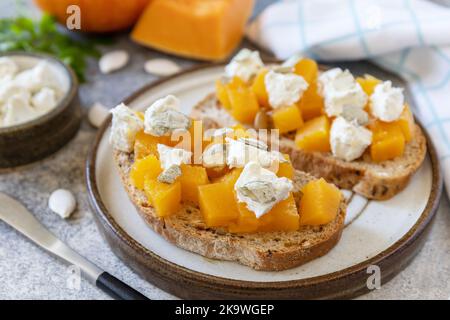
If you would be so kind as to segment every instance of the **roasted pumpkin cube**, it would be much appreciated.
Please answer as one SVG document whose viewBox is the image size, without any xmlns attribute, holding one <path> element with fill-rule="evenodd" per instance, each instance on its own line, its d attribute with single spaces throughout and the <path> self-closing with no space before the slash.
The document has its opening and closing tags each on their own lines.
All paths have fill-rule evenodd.
<svg viewBox="0 0 450 320">
<path fill-rule="evenodd" d="M 373 134 L 372 143 L 370 147 L 370 153 L 373 161 L 380 162 L 393 159 L 403 154 L 405 146 L 405 137 L 402 131 L 401 127 L 398 122 L 394 122 L 388 123 L 377 120 L 372 122 L 369 127 Z"/>
<path fill-rule="evenodd" d="M 303 126 L 303 121 L 301 112 L 296 104 L 291 106 L 278 109 L 273 111 L 272 118 L 274 127 L 279 130 L 280 134 L 295 130 Z"/>
<path fill-rule="evenodd" d="M 412 140 L 414 134 L 415 122 L 413 115 L 409 106 L 405 105 L 404 109 L 400 117 L 396 122 L 399 124 L 403 134 L 405 138 L 405 141 L 408 142 Z"/>
<path fill-rule="evenodd" d="M 298 103 L 300 109 L 302 114 L 303 120 L 306 121 L 310 120 L 316 117 L 318 117 L 324 113 L 324 100 L 322 96 L 318 92 L 317 84 L 318 83 L 314 82 L 309 85 L 308 89 L 304 92 L 302 97 Z"/>
<path fill-rule="evenodd" d="M 367 74 L 363 77 L 357 77 L 356 80 L 360 85 L 365 93 L 369 96 L 374 92 L 374 88 L 377 87 L 375 86 L 381 83 L 381 80 L 378 79 L 370 75 Z"/>
<path fill-rule="evenodd" d="M 270 107 L 268 94 L 266 89 L 265 82 L 265 77 L 268 72 L 268 69 L 264 68 L 256 76 L 252 85 L 252 89 L 257 98 L 258 102 L 261 107 L 269 108 Z"/>
<path fill-rule="evenodd" d="M 237 203 L 237 207 L 239 212 L 239 216 L 236 222 L 231 223 L 228 228 L 228 231 L 234 233 L 246 233 L 257 232 L 259 225 L 259 220 L 254 213 L 247 208 L 245 203 Z"/>
<path fill-rule="evenodd" d="M 259 110 L 259 105 L 256 97 L 254 93 L 251 88 L 244 85 L 240 85 L 235 82 L 236 76 L 228 87 L 228 95 L 231 107 L 231 116 L 238 121 L 243 123 L 252 124 L 256 115 Z"/>
<path fill-rule="evenodd" d="M 227 185 L 231 190 L 234 190 L 234 186 L 239 177 L 242 172 L 243 169 L 241 168 L 233 168 L 233 169 L 222 176 L 214 180 L 215 183 L 223 183 Z"/>
<path fill-rule="evenodd" d="M 182 192 L 181 197 L 182 201 L 187 201 L 198 205 L 198 186 L 208 184 L 209 182 L 208 176 L 205 168 L 198 166 L 186 165 L 182 165 L 181 168 L 182 175 L 178 179 L 181 185 L 181 190 Z"/>
<path fill-rule="evenodd" d="M 302 196 L 300 200 L 299 210 L 300 218 L 300 225 L 322 225 L 330 223 L 335 219 L 338 213 L 342 195 L 338 188 L 332 184 L 328 183 L 322 178 L 321 179 L 310 181 L 301 189 L 302 193 Z"/>
<path fill-rule="evenodd" d="M 156 179 L 162 171 L 161 165 L 159 159 L 154 155 L 150 155 L 146 157 L 135 161 L 131 168 L 130 173 L 130 178 L 132 183 L 136 188 L 140 190 L 144 190 L 144 183 L 146 179 Z"/>
<path fill-rule="evenodd" d="M 295 171 L 291 162 L 290 159 L 289 155 L 284 155 L 288 162 L 283 162 L 279 163 L 277 174 L 278 177 L 285 177 L 291 180 L 293 179 Z"/>
<path fill-rule="evenodd" d="M 254 0 L 217 0 L 213 1 L 197 0 L 151 0 L 141 15 L 131 34 L 132 39 L 141 44 L 166 52 L 191 58 L 211 60 L 221 60 L 230 55 L 239 43 L 243 35 L 245 25 L 252 12 Z"/>
<path fill-rule="evenodd" d="M 216 88 L 216 94 L 217 98 L 221 104 L 225 109 L 230 110 L 231 108 L 230 99 L 229 101 L 227 84 L 225 84 L 219 79 L 217 79 L 215 84 Z"/>
<path fill-rule="evenodd" d="M 303 77 L 307 83 L 311 85 L 313 83 L 317 80 L 318 74 L 318 67 L 317 63 L 313 60 L 305 58 L 298 61 L 294 68 L 294 73 Z"/>
<path fill-rule="evenodd" d="M 144 133 L 144 130 L 137 133 L 135 142 L 134 151 L 135 159 L 141 159 L 149 155 L 155 155 L 157 158 L 159 155 L 157 149 L 157 144 L 165 144 L 169 145 L 170 141 L 170 138 L 165 136 L 159 137 L 154 136 Z"/>
<path fill-rule="evenodd" d="M 199 199 L 200 209 L 204 218 L 205 222 L 208 227 L 217 227 L 222 226 L 224 227 L 236 221 L 239 216 L 239 212 L 237 208 L 237 204 L 233 190 L 229 186 L 228 184 L 219 182 L 210 184 L 202 185 L 198 187 L 199 193 Z"/>
<path fill-rule="evenodd" d="M 303 150 L 309 151 L 313 151 L 330 152 L 330 144 L 329 140 L 330 130 L 330 124 L 329 119 L 325 116 L 321 116 L 308 121 L 307 121 L 302 128 L 298 129 L 295 139 L 296 146 Z"/>
<path fill-rule="evenodd" d="M 145 179 L 145 192 L 149 201 L 155 210 L 156 214 L 161 218 L 166 217 L 173 214 L 177 212 L 181 209 L 181 185 L 179 181 L 177 181 L 171 184 L 168 184 L 160 182 L 155 179 Z"/>
<path fill-rule="evenodd" d="M 259 226 L 258 231 L 263 231 L 267 232 L 276 231 L 295 231 L 299 229 L 299 224 L 300 218 L 296 204 L 294 198 L 291 193 L 288 198 L 279 202 L 267 213 L 260 218 Z"/>
</svg>

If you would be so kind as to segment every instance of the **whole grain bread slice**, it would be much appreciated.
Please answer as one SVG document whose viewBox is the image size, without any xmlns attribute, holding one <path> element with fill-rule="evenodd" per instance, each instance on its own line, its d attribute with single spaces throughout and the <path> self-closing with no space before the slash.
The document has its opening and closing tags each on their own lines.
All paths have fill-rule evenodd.
<svg viewBox="0 0 450 320">
<path fill-rule="evenodd" d="M 153 230 L 175 245 L 208 258 L 221 260 L 234 261 L 258 270 L 274 271 L 292 268 L 308 262 L 325 254 L 334 247 L 339 240 L 344 226 L 346 207 L 344 200 L 341 201 L 339 212 L 334 221 L 328 224 L 320 226 L 303 226 L 298 231 L 284 232 L 268 232 L 233 234 L 219 228 L 208 228 L 203 221 L 199 208 L 192 205 L 185 204 L 180 212 L 163 219 L 157 217 L 154 210 L 148 202 L 145 194 L 130 183 L 129 175 L 130 169 L 134 161 L 134 155 L 118 151 L 114 151 L 114 156 L 117 167 L 124 186 L 130 198 L 140 215 Z M 310 174 L 296 172 L 294 182 L 294 192 L 299 190 L 305 184 L 313 178 Z M 297 198 L 301 196 L 297 191 Z"/>
<path fill-rule="evenodd" d="M 420 127 L 415 124 L 413 139 L 406 144 L 404 154 L 392 160 L 376 163 L 372 161 L 368 153 L 364 154 L 360 159 L 350 162 L 335 158 L 331 153 L 315 152 L 308 152 L 301 150 L 296 147 L 292 136 L 283 136 L 280 140 L 280 151 L 290 155 L 292 163 L 296 169 L 310 173 L 317 177 L 322 177 L 343 189 L 349 189 L 369 199 L 384 200 L 391 198 L 405 188 L 411 177 L 421 165 L 426 155 L 426 139 Z M 231 116 L 220 104 L 213 93 L 206 97 L 194 107 L 191 114 L 191 118 L 203 120 L 207 128 L 218 128 L 232 125 L 237 123 Z"/>
</svg>

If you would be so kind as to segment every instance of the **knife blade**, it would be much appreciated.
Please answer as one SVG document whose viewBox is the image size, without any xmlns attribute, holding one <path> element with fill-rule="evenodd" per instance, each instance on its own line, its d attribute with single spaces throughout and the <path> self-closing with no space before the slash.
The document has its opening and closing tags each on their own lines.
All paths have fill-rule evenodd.
<svg viewBox="0 0 450 320">
<path fill-rule="evenodd" d="M 0 220 L 2 220 L 34 242 L 46 250 L 63 259 L 70 264 L 78 266 L 86 277 L 109 295 L 115 299 L 136 300 L 149 300 L 144 296 L 135 290 L 103 270 L 73 250 L 44 227 L 34 216 L 34 215 L 19 202 L 6 194 L 0 193 Z"/>
</svg>

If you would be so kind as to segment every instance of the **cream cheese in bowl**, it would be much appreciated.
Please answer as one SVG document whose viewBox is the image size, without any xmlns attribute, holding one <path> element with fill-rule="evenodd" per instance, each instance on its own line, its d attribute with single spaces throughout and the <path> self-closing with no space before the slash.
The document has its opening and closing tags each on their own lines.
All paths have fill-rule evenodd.
<svg viewBox="0 0 450 320">
<path fill-rule="evenodd" d="M 34 120 L 51 111 L 61 102 L 69 90 L 70 82 L 66 72 L 59 66 L 44 59 L 28 56 L 4 56 L 0 58 L 0 128 L 3 128 L 25 123 Z"/>
<path fill-rule="evenodd" d="M 57 151 L 74 137 L 80 126 L 82 114 L 79 102 L 78 91 L 78 81 L 72 69 L 59 60 L 51 56 L 44 54 L 20 52 L 0 53 L 0 169 L 13 167 L 37 161 Z"/>
</svg>

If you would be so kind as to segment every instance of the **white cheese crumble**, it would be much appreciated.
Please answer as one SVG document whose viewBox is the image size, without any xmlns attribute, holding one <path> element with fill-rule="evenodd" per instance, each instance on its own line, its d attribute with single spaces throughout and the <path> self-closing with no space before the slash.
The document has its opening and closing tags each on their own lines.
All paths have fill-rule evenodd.
<svg viewBox="0 0 450 320">
<path fill-rule="evenodd" d="M 318 79 L 319 91 L 324 98 L 325 112 L 329 117 L 340 116 L 346 106 L 351 106 L 363 109 L 368 101 L 368 98 L 360 85 L 356 81 L 351 73 L 347 70 L 343 71 L 339 68 L 335 68 L 321 74 Z"/>
<path fill-rule="evenodd" d="M 234 187 L 239 202 L 244 203 L 250 211 L 254 212 L 257 218 L 259 218 L 272 209 L 274 205 L 288 197 L 293 188 L 293 184 L 292 181 L 284 177 L 280 178 L 273 172 L 263 168 L 259 163 L 253 161 L 246 164 Z"/>
<path fill-rule="evenodd" d="M 292 105 L 300 100 L 304 92 L 308 87 L 308 83 L 300 76 L 293 73 L 281 73 L 271 70 L 266 74 L 265 79 L 265 84 L 269 99 L 270 106 L 275 109 L 283 107 L 287 107 Z"/>
<path fill-rule="evenodd" d="M 156 101 L 146 110 L 144 123 L 145 127 L 145 133 L 157 136 L 169 136 L 176 130 L 188 130 L 191 124 L 191 120 L 180 111 L 180 103 L 179 99 L 172 95 L 169 95 Z"/>
<path fill-rule="evenodd" d="M 191 162 L 192 152 L 190 152 L 180 148 L 175 148 L 169 147 L 163 144 L 157 144 L 157 148 L 159 155 L 159 161 L 160 159 L 162 169 L 168 169 L 174 165 L 180 166 L 182 164 L 188 164 Z"/>
<path fill-rule="evenodd" d="M 213 143 L 206 148 L 202 155 L 202 163 L 205 168 L 222 167 L 226 166 L 226 160 L 227 154 L 228 144 L 222 143 Z"/>
<path fill-rule="evenodd" d="M 392 81 L 386 81 L 377 85 L 374 89 L 374 91 L 370 98 L 370 105 L 371 113 L 377 118 L 383 121 L 390 122 L 397 120 L 400 116 L 403 111 L 404 107 L 404 100 L 403 89 L 395 87 L 392 87 Z"/>
<path fill-rule="evenodd" d="M 167 146 L 163 144 L 158 144 L 157 149 L 159 154 L 159 158 L 163 172 L 157 177 L 160 182 L 172 184 L 182 173 L 181 170 L 181 164 L 190 164 L 191 162 L 192 153 L 183 149 L 179 148 L 172 148 Z"/>
<path fill-rule="evenodd" d="M 247 82 L 258 73 L 260 69 L 264 67 L 264 65 L 261 59 L 258 51 L 252 51 L 248 49 L 244 48 L 235 56 L 225 68 L 225 75 L 230 78 L 234 77 L 238 77 Z"/>
<path fill-rule="evenodd" d="M 363 154 L 365 150 L 372 142 L 372 132 L 363 126 L 359 126 L 356 122 L 350 122 L 342 117 L 338 117 L 333 122 L 330 131 L 330 142 L 333 155 L 338 158 L 347 161 L 351 161 L 357 159 Z"/>
<path fill-rule="evenodd" d="M 136 134 L 144 128 L 143 122 L 136 113 L 124 104 L 122 103 L 111 110 L 112 116 L 113 114 L 110 138 L 110 143 L 117 149 L 124 152 L 132 152 L 134 148 L 135 138 L 136 140 Z"/>
<path fill-rule="evenodd" d="M 12 58 L 4 57 L 0 59 L 0 127 L 4 127 L 16 125 L 33 120 L 55 108 L 66 90 L 63 87 L 60 83 L 54 69 L 48 61 L 40 61 L 32 68 L 20 70 L 19 66 Z"/>
<path fill-rule="evenodd" d="M 277 151 L 267 151 L 267 148 L 262 149 L 248 143 L 246 143 L 245 139 L 234 140 L 227 137 L 225 140 L 228 146 L 227 150 L 226 159 L 227 165 L 231 168 L 235 167 L 240 168 L 244 167 L 247 163 L 252 162 L 257 162 L 263 167 L 271 171 L 277 172 L 279 163 L 285 162 L 287 161 L 281 153 Z"/>
<path fill-rule="evenodd" d="M 57 94 L 54 89 L 48 88 L 49 87 L 44 87 L 35 94 L 33 96 L 31 100 L 33 107 L 40 112 L 44 113 L 47 112 L 56 107 L 57 103 Z"/>
<path fill-rule="evenodd" d="M 18 71 L 18 67 L 14 61 L 11 58 L 7 57 L 1 57 L 0 60 L 0 81 L 4 82 L 3 81 L 12 79 Z"/>
</svg>

